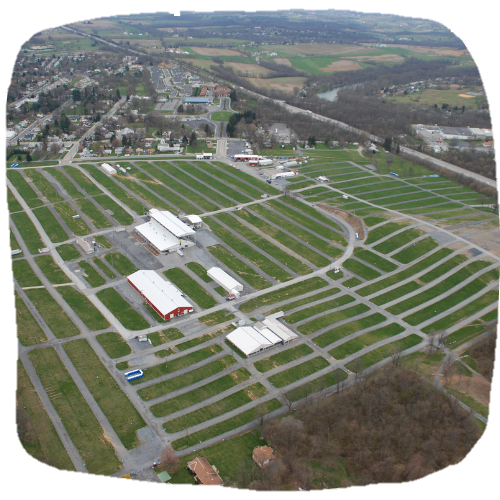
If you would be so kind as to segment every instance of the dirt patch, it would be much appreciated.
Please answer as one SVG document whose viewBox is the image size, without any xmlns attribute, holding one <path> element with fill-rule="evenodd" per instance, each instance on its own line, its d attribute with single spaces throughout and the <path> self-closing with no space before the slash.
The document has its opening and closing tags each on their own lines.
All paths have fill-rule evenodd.
<svg viewBox="0 0 500 500">
<path fill-rule="evenodd" d="M 360 61 L 369 61 L 377 63 L 386 62 L 401 62 L 405 60 L 405 58 L 397 54 L 383 54 L 385 55 L 363 56 L 357 56 L 352 58 L 353 60 Z"/>
<path fill-rule="evenodd" d="M 494 221 L 479 223 L 455 229 L 450 231 L 465 238 L 481 248 L 483 248 L 500 257 L 500 232 L 498 228 L 498 221 L 494 220 Z"/>
<path fill-rule="evenodd" d="M 163 61 L 158 64 L 158 66 L 162 68 L 171 68 L 172 66 L 172 64 L 169 64 Z"/>
<path fill-rule="evenodd" d="M 317 205 L 324 210 L 340 218 L 345 222 L 351 226 L 358 235 L 360 240 L 364 240 L 364 232 L 362 223 L 360 219 L 354 215 L 348 212 L 322 204 Z"/>
<path fill-rule="evenodd" d="M 465 94 L 459 94 L 459 97 L 468 98 L 473 98 L 476 96 Z"/>
<path fill-rule="evenodd" d="M 278 64 L 287 66 L 291 67 L 293 66 L 289 60 L 290 59 L 284 58 L 275 58 L 274 61 Z"/>
<path fill-rule="evenodd" d="M 381 49 L 374 49 L 352 45 L 332 44 L 302 43 L 299 43 L 294 45 L 279 45 L 269 46 L 265 49 L 268 51 L 274 51 L 294 55 L 337 55 L 366 54 L 371 52 L 375 53 L 379 53 Z"/>
<path fill-rule="evenodd" d="M 247 78 L 248 81 L 253 84 L 257 87 L 263 87 L 267 89 L 276 89 L 284 91 L 284 92 L 293 93 L 295 87 L 301 88 L 304 86 L 306 79 L 305 77 L 284 77 L 282 78 L 272 78 L 268 79 L 260 78 Z"/>
<path fill-rule="evenodd" d="M 241 56 L 242 54 L 238 51 L 233 50 L 229 49 L 216 48 L 202 47 L 190 47 L 193 51 L 201 55 L 216 56 Z"/>
<path fill-rule="evenodd" d="M 327 66 L 319 69 L 324 72 L 348 71 L 362 69 L 358 62 L 350 60 L 344 60 L 336 61 L 331 63 Z"/>
<path fill-rule="evenodd" d="M 263 67 L 256 64 L 238 63 L 230 62 L 225 64 L 232 67 L 238 72 L 241 72 L 245 76 L 253 77 L 266 76 L 275 74 L 273 71 Z"/>
<path fill-rule="evenodd" d="M 489 381 L 482 377 L 473 373 L 473 377 L 454 375 L 451 379 L 450 387 L 466 395 L 471 397 L 488 408 L 489 404 L 491 385 Z"/>
</svg>

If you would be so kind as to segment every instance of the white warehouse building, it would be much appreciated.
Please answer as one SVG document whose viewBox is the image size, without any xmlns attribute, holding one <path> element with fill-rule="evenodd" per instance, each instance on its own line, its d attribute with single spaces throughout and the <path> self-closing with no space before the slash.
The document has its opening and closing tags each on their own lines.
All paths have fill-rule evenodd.
<svg viewBox="0 0 500 500">
<path fill-rule="evenodd" d="M 214 281 L 228 292 L 228 294 L 233 296 L 238 297 L 243 289 L 243 285 L 227 273 L 220 268 L 216 267 L 212 267 L 207 271 L 207 275 Z"/>
<path fill-rule="evenodd" d="M 187 238 L 190 236 L 196 234 L 196 232 L 170 212 L 166 211 L 161 211 L 153 208 L 148 212 L 151 218 L 149 222 L 139 225 L 135 229 L 139 236 L 160 253 L 165 254 L 176 250 L 195 245 L 194 241 Z"/>
<path fill-rule="evenodd" d="M 244 326 L 236 329 L 227 336 L 228 340 L 247 356 L 261 352 L 269 348 L 279 344 L 284 344 L 298 338 L 295 333 L 277 320 L 276 315 L 270 316 L 262 322 L 258 322 L 253 326 Z"/>
</svg>

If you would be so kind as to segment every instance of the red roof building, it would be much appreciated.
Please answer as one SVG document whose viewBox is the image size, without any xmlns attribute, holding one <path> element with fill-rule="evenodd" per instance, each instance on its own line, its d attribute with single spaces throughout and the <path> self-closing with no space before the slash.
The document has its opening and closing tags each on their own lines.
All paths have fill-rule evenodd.
<svg viewBox="0 0 500 500">
<path fill-rule="evenodd" d="M 192 461 L 187 463 L 187 467 L 191 472 L 195 474 L 195 479 L 198 483 L 206 485 L 223 485 L 223 481 L 220 477 L 216 468 L 209 463 L 205 457 L 197 457 Z"/>
<path fill-rule="evenodd" d="M 268 446 L 263 446 L 254 449 L 252 458 L 262 469 L 268 466 L 277 459 L 273 450 Z"/>
</svg>

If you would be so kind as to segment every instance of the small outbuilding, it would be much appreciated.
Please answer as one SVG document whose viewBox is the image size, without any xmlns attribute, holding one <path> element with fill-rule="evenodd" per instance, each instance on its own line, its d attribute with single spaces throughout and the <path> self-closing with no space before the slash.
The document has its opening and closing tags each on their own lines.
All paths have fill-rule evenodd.
<svg viewBox="0 0 500 500">
<path fill-rule="evenodd" d="M 276 456 L 272 448 L 268 446 L 263 446 L 254 449 L 252 457 L 255 462 L 260 466 L 258 467 L 264 468 L 268 466 L 276 460 Z"/>
</svg>

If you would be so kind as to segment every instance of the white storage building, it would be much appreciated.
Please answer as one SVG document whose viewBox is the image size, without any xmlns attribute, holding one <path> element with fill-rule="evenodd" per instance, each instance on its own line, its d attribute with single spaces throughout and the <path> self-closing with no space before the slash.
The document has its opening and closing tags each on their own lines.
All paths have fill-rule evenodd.
<svg viewBox="0 0 500 500">
<path fill-rule="evenodd" d="M 110 165 L 106 163 L 103 163 L 101 166 L 107 173 L 112 174 L 116 174 L 116 169 Z"/>
<path fill-rule="evenodd" d="M 151 218 L 149 222 L 143 224 L 136 227 L 135 231 L 153 247 L 160 253 L 164 254 L 182 248 L 193 246 L 194 242 L 188 239 L 189 236 L 196 234 L 194 230 L 168 211 L 160 211 L 156 209 L 152 209 L 148 212 Z"/>
<path fill-rule="evenodd" d="M 214 281 L 223 288 L 231 295 L 237 297 L 239 296 L 239 292 L 243 290 L 243 285 L 227 273 L 220 268 L 216 267 L 212 267 L 207 271 L 207 275 Z"/>
<path fill-rule="evenodd" d="M 132 286 L 164 320 L 168 319 L 192 312 L 193 307 L 184 297 L 181 291 L 171 283 L 165 280 L 154 271 L 150 270 L 139 270 L 128 277 L 128 281 Z"/>
</svg>

